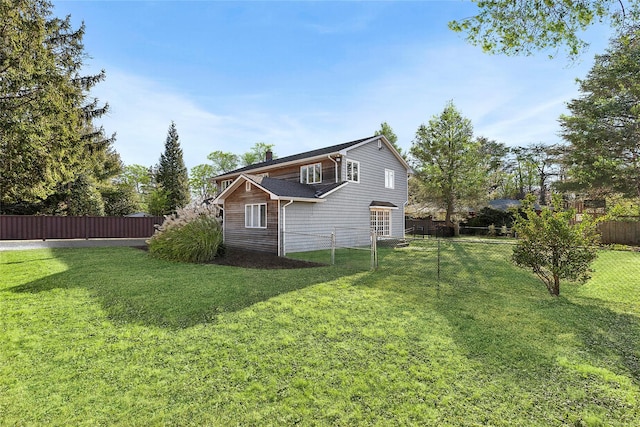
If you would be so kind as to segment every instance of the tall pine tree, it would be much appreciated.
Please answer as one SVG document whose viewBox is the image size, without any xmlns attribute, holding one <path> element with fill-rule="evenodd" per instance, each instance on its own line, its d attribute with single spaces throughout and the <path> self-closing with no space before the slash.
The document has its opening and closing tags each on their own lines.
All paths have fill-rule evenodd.
<svg viewBox="0 0 640 427">
<path fill-rule="evenodd" d="M 100 171 L 103 176 L 94 175 L 98 181 L 106 175 L 113 175 L 120 168 L 119 157 L 112 150 L 113 139 L 105 137 L 103 131 L 93 125 L 92 120 L 106 113 L 108 107 L 89 97 L 90 89 L 105 78 L 104 72 L 87 76 L 81 74 L 85 54 L 83 45 L 84 25 L 77 29 L 72 28 L 69 16 L 63 19 L 52 16 L 52 4 L 46 0 L 0 1 L 0 14 L 3 23 L 0 27 L 0 214 L 12 211 L 36 212 L 47 204 L 55 204 L 80 176 Z"/>
<path fill-rule="evenodd" d="M 630 196 L 640 197 L 640 26 L 631 28 L 610 42 L 610 46 L 604 54 L 595 56 L 595 63 L 585 79 L 579 81 L 580 96 L 567 104 L 571 114 L 560 117 L 562 135 L 570 145 L 568 152 L 570 183 L 574 190 L 582 190 L 592 195 L 618 193 Z"/>
<path fill-rule="evenodd" d="M 167 197 L 165 213 L 169 213 L 185 206 L 189 203 L 190 198 L 188 176 L 187 168 L 184 163 L 182 150 L 180 147 L 179 138 L 175 123 L 173 121 L 169 128 L 165 144 L 165 150 L 160 159 L 156 176 L 156 182 L 161 189 L 166 193 Z"/>
</svg>

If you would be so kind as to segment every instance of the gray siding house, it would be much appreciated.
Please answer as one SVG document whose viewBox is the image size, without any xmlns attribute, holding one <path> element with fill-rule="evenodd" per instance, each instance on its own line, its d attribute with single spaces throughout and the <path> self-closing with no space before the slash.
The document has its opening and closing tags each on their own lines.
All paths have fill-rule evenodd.
<svg viewBox="0 0 640 427">
<path fill-rule="evenodd" d="M 336 243 L 339 247 L 363 244 L 355 240 L 368 235 L 367 230 L 375 230 L 380 238 L 404 238 L 404 212 L 408 197 L 408 183 L 409 165 L 383 135 L 353 141 L 278 159 L 270 159 L 268 154 L 266 161 L 232 171 L 216 177 L 215 182 L 222 191 L 213 202 L 222 207 L 224 240 L 227 246 L 276 253 L 282 256 L 292 252 L 299 252 L 328 248 L 325 241 L 316 236 L 328 236 L 335 232 Z"/>
</svg>

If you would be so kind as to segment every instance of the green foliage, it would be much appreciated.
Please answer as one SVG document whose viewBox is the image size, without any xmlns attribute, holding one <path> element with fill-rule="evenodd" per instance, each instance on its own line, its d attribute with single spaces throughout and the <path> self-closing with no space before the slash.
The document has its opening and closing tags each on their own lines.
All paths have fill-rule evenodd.
<svg viewBox="0 0 640 427">
<path fill-rule="evenodd" d="M 166 193 L 167 199 L 167 211 L 172 212 L 185 206 L 189 203 L 190 197 L 188 175 L 187 169 L 184 163 L 182 150 L 180 147 L 179 138 L 175 124 L 173 121 L 169 128 L 166 140 L 164 153 L 161 155 L 155 179 L 157 185 L 163 189 Z"/>
<path fill-rule="evenodd" d="M 589 278 L 590 266 L 596 257 L 598 240 L 597 230 L 594 222 L 587 218 L 577 224 L 571 224 L 576 212 L 572 210 L 563 211 L 560 198 L 555 196 L 553 208 L 543 207 L 541 213 L 537 214 L 534 208 L 535 197 L 529 196 L 523 201 L 522 208 L 523 215 L 517 217 L 513 227 L 518 237 L 518 243 L 514 249 L 512 258 L 515 264 L 524 268 L 530 268 L 543 282 L 551 295 L 558 296 L 560 292 L 560 279 L 584 282 Z"/>
<path fill-rule="evenodd" d="M 629 196 L 640 197 L 640 29 L 636 27 L 629 30 L 611 42 L 606 54 L 596 56 L 594 65 L 585 79 L 579 82 L 581 96 L 567 104 L 572 115 L 561 116 L 562 135 L 570 144 L 569 158 L 570 162 L 570 177 L 575 187 L 589 192 L 612 193 L 619 192 Z"/>
<path fill-rule="evenodd" d="M 67 214 L 73 216 L 81 216 L 85 215 L 92 216 L 105 216 L 105 211 L 104 202 L 100 193 L 97 189 L 93 181 L 85 175 L 81 175 L 72 183 L 67 202 Z"/>
<path fill-rule="evenodd" d="M 422 198 L 438 203 L 446 209 L 446 224 L 451 226 L 451 218 L 455 209 L 465 203 L 476 203 L 479 197 L 486 194 L 487 174 L 487 166 L 486 157 L 480 150 L 481 146 L 479 142 L 473 138 L 473 128 L 470 120 L 463 117 L 451 101 L 439 116 L 433 116 L 428 125 L 421 125 L 416 133 L 410 152 L 415 161 L 416 176 L 420 183 Z"/>
<path fill-rule="evenodd" d="M 640 221 L 640 198 L 631 199 L 613 196 L 607 200 L 607 212 L 605 216 L 597 219 L 617 221 Z"/>
<path fill-rule="evenodd" d="M 380 129 L 375 131 L 374 135 L 376 136 L 381 135 L 385 136 L 385 137 L 394 147 L 402 157 L 406 159 L 408 153 L 404 153 L 402 149 L 397 142 L 398 137 L 394 132 L 392 127 L 386 122 L 380 124 Z"/>
<path fill-rule="evenodd" d="M 453 31 L 466 33 L 467 40 L 474 45 L 481 46 L 484 51 L 491 53 L 502 53 L 510 55 L 529 55 L 538 50 L 556 51 L 559 47 L 566 47 L 569 57 L 575 58 L 588 44 L 580 38 L 580 33 L 598 22 L 609 21 L 616 27 L 625 25 L 636 20 L 638 16 L 638 1 L 626 2 L 619 2 L 615 0 L 589 0 L 576 2 L 559 0 L 529 1 L 494 0 L 490 1 L 474 0 L 478 4 L 479 10 L 477 15 L 467 18 L 450 22 L 449 26 Z M 625 11 L 625 4 L 632 7 Z"/>
<path fill-rule="evenodd" d="M 171 209 L 169 203 L 169 196 L 167 191 L 162 188 L 158 187 L 150 191 L 146 196 L 146 205 L 149 213 L 154 216 L 161 216 L 170 214 L 172 210 Z"/>
<path fill-rule="evenodd" d="M 128 188 L 133 194 L 132 200 L 135 205 L 134 211 L 149 212 L 148 201 L 153 198 L 150 194 L 153 190 L 153 168 L 137 164 L 133 164 L 124 166 L 122 171 L 114 180 L 117 186 Z M 156 209 L 164 213 L 166 200 L 159 205 L 155 205 Z"/>
<path fill-rule="evenodd" d="M 99 189 L 104 203 L 104 211 L 106 216 L 125 216 L 136 212 L 141 211 L 137 195 L 132 188 L 126 185 L 121 184 L 117 185 L 104 186 Z"/>
<path fill-rule="evenodd" d="M 210 153 L 207 158 L 211 163 L 212 168 L 215 175 L 224 174 L 222 173 L 228 172 L 237 168 L 239 163 L 239 157 L 232 153 L 217 150 Z M 272 148 L 273 144 L 268 147 Z"/>
<path fill-rule="evenodd" d="M 102 130 L 94 127 L 91 121 L 107 112 L 108 105 L 100 106 L 97 100 L 89 98 L 89 90 L 105 78 L 104 72 L 89 77 L 80 74 L 86 54 L 82 42 L 84 26 L 76 30 L 71 27 L 70 17 L 60 19 L 51 16 L 52 4 L 45 0 L 0 1 L 0 14 L 3 23 L 0 27 L 0 126 L 0 204 L 7 207 L 16 204 L 38 204 L 50 197 L 82 174 L 89 174 L 99 181 L 119 167 L 117 155 L 109 150 L 113 138 L 106 138 Z"/>
<path fill-rule="evenodd" d="M 505 225 L 508 227 L 512 226 L 514 219 L 514 214 L 511 212 L 506 212 L 501 210 L 493 209 L 489 207 L 484 207 L 479 211 L 475 217 L 471 218 L 467 221 L 467 226 L 477 227 L 500 226 Z"/>
<path fill-rule="evenodd" d="M 245 153 L 240 156 L 240 160 L 243 166 L 246 166 L 266 161 L 266 155 L 267 151 L 272 151 L 272 159 L 275 159 L 277 157 L 273 151 L 274 144 L 269 144 L 262 142 L 258 142 L 252 147 L 250 151 Z"/>
<path fill-rule="evenodd" d="M 212 196 L 215 192 L 215 186 L 212 179 L 217 175 L 213 166 L 209 164 L 201 164 L 191 167 L 189 183 L 192 193 L 196 199 L 203 200 Z"/>
<path fill-rule="evenodd" d="M 120 183 L 126 185 L 132 188 L 138 195 L 145 195 L 152 183 L 152 172 L 149 167 L 137 164 L 133 164 L 131 165 L 125 165 L 121 174 L 116 180 Z"/>
<path fill-rule="evenodd" d="M 202 263 L 210 261 L 220 254 L 223 249 L 222 242 L 222 229 L 220 221 L 216 218 L 214 210 L 204 207 L 197 208 L 185 208 L 168 217 L 148 242 L 149 250 L 151 254 L 159 258 L 175 261 L 198 263 Z"/>
</svg>

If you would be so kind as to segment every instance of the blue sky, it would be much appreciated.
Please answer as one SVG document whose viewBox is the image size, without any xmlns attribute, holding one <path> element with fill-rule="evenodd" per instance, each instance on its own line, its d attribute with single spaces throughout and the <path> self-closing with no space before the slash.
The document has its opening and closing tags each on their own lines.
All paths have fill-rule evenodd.
<svg viewBox="0 0 640 427">
<path fill-rule="evenodd" d="M 125 164 L 157 164 L 172 120 L 176 123 L 187 167 L 207 162 L 206 155 L 215 150 L 243 153 L 258 141 L 275 144 L 275 153 L 280 157 L 372 135 L 386 120 L 398 136 L 400 146 L 408 150 L 418 127 L 442 111 L 449 99 L 474 124 L 474 133 L 512 146 L 559 142 L 557 117 L 566 111 L 565 103 L 578 95 L 575 79 L 584 77 L 593 63 L 593 56 L 605 49 L 609 35 L 606 29 L 595 28 L 586 35 L 592 46 L 574 65 L 561 55 L 551 61 L 544 52 L 530 57 L 489 56 L 446 28 L 449 21 L 474 15 L 475 5 L 466 1 L 234 1 L 54 1 L 54 13 L 59 16 L 70 14 L 75 25 L 86 22 L 85 49 L 88 55 L 87 72 L 105 69 L 108 78 L 93 89 L 93 95 L 110 104 L 111 112 L 100 121 L 108 133 L 117 132 L 116 148 Z"/>
</svg>

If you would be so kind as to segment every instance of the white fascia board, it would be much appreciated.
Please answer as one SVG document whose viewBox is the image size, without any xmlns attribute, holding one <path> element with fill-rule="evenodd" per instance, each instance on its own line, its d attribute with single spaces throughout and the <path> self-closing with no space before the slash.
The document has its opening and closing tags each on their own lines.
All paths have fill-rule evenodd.
<svg viewBox="0 0 640 427">
<path fill-rule="evenodd" d="M 269 194 L 271 199 L 277 200 L 277 196 L 263 187 L 259 184 L 254 181 L 244 174 L 242 174 L 236 178 L 233 183 L 226 188 L 221 194 L 216 197 L 213 202 L 217 204 L 223 203 L 227 196 L 233 192 L 243 184 L 248 181 L 249 182 L 268 194 Z"/>
</svg>

